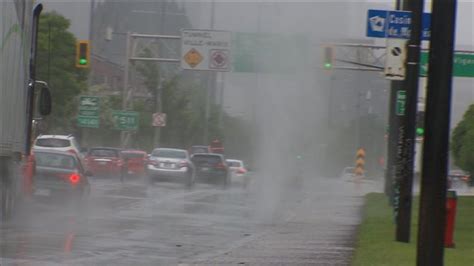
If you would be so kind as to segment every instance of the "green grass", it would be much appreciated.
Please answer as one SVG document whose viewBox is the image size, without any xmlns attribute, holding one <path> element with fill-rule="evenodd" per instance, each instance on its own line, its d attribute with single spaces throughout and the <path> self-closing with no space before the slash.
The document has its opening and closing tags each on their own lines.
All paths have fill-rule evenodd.
<svg viewBox="0 0 474 266">
<path fill-rule="evenodd" d="M 392 265 L 397 266 L 412 265 L 416 265 L 416 252 L 418 209 L 418 198 L 414 198 L 413 205 L 412 222 L 410 243 L 402 243 L 394 241 L 395 237 L 395 225 L 393 221 L 392 209 L 389 205 L 385 195 L 377 193 L 371 193 L 366 196 L 366 203 L 364 211 L 364 217 L 359 228 L 355 252 L 352 265 L 357 266 L 368 266 L 372 265 L 377 266 Z M 474 266 L 474 197 L 459 197 L 458 202 L 454 240 L 457 248 L 449 249 L 445 249 L 445 266 Z"/>
</svg>

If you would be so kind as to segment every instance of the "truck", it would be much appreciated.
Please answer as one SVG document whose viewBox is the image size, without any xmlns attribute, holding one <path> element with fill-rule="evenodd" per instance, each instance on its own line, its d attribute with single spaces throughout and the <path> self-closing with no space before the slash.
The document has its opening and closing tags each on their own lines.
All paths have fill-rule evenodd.
<svg viewBox="0 0 474 266">
<path fill-rule="evenodd" d="M 36 48 L 39 18 L 42 10 L 42 4 L 35 4 L 33 0 L 3 0 L 0 4 L 1 17 L 0 22 L 0 222 L 6 221 L 14 212 L 28 191 L 25 187 L 25 174 L 24 167 L 31 159 L 31 145 L 33 137 L 33 128 L 34 120 L 38 120 L 40 115 L 48 115 L 51 111 L 51 95 L 46 83 L 38 81 L 35 76 L 36 64 Z M 36 89 L 41 91 L 35 93 Z"/>
</svg>

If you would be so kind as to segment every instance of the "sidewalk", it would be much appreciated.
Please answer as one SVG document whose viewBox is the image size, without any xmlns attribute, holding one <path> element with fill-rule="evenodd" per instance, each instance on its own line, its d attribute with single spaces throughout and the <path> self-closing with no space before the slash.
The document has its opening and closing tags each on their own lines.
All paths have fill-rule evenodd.
<svg viewBox="0 0 474 266">
<path fill-rule="evenodd" d="M 193 265 L 350 265 L 354 248 L 356 230 L 360 222 L 363 203 L 363 195 L 367 192 L 374 190 L 373 184 L 364 184 L 358 187 L 353 183 L 346 182 L 339 180 L 335 181 L 327 179 L 322 181 L 315 181 L 311 184 L 305 184 L 304 199 L 296 208 L 292 209 L 288 219 L 284 222 L 270 226 L 261 233 L 249 237 L 230 248 L 204 260 L 195 261 Z M 311 193 L 311 187 L 316 189 Z"/>
</svg>

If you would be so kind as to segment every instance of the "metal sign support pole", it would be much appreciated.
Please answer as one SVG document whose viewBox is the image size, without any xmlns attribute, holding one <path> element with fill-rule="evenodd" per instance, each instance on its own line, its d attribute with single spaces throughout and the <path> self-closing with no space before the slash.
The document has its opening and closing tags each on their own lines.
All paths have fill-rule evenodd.
<svg viewBox="0 0 474 266">
<path fill-rule="evenodd" d="M 457 0 L 433 0 L 432 5 L 431 39 L 429 59 L 427 100 L 425 118 L 425 135 L 423 151 L 422 180 L 418 229 L 417 266 L 442 266 L 444 258 L 444 242 L 446 206 L 448 159 L 451 105 L 453 59 L 455 32 L 456 6 Z"/>
</svg>

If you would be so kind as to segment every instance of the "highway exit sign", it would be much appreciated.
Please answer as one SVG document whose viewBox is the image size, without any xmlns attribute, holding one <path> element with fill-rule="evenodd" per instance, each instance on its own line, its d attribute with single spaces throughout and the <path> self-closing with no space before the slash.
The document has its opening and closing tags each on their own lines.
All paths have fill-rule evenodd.
<svg viewBox="0 0 474 266">
<path fill-rule="evenodd" d="M 474 54 L 459 53 L 455 53 L 453 59 L 453 76 L 458 77 L 474 77 Z M 422 51 L 420 58 L 420 76 L 428 76 L 428 67 L 429 55 L 428 51 Z"/>
<path fill-rule="evenodd" d="M 99 117 L 97 116 L 83 116 L 79 115 L 77 118 L 77 123 L 78 127 L 95 128 L 99 128 Z"/>
<path fill-rule="evenodd" d="M 133 131 L 138 129 L 139 116 L 138 112 L 130 111 L 113 111 L 112 115 L 113 121 L 114 129 L 125 131 Z"/>
</svg>

